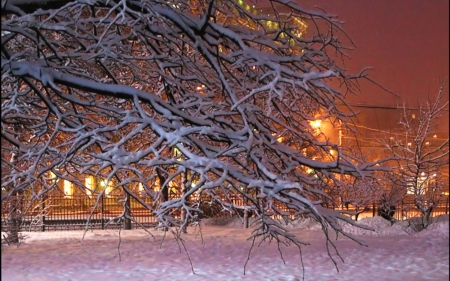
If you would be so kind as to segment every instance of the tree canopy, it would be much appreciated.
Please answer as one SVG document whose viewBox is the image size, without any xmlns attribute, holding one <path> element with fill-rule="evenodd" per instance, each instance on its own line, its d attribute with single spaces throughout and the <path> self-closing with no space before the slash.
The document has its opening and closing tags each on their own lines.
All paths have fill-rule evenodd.
<svg viewBox="0 0 450 281">
<path fill-rule="evenodd" d="M 352 221 L 341 213 L 323 208 L 321 204 L 325 179 L 339 180 L 334 174 L 350 174 L 356 176 L 370 176 L 370 172 L 376 170 L 375 163 L 359 163 L 341 148 L 326 139 L 318 141 L 309 122 L 319 119 L 328 119 L 345 127 L 351 120 L 351 109 L 344 110 L 336 104 L 345 104 L 345 96 L 357 90 L 356 78 L 364 78 L 366 74 L 351 75 L 335 59 L 335 54 L 344 58 L 346 49 L 337 35 L 346 36 L 335 17 L 323 13 L 308 11 L 287 0 L 268 1 L 263 14 L 237 1 L 172 0 L 110 1 L 34 1 L 32 5 L 20 0 L 3 1 L 1 50 L 2 58 L 2 186 L 7 192 L 2 195 L 2 199 L 24 189 L 36 198 L 57 187 L 48 174 L 70 181 L 84 192 L 88 188 L 80 175 L 99 176 L 113 182 L 116 189 L 121 189 L 155 214 L 162 223 L 174 230 L 187 224 L 189 219 L 199 212 L 199 198 L 205 195 L 226 210 L 243 209 L 253 211 L 257 218 L 253 238 L 284 240 L 300 245 L 302 241 L 288 233 L 274 214 L 288 221 L 300 216 L 310 216 L 322 223 L 326 234 L 329 226 L 342 233 L 338 220 Z M 162 199 L 163 192 L 175 185 L 184 188 L 178 197 Z M 153 198 L 152 205 L 144 202 L 134 188 L 136 184 L 142 185 L 147 195 Z M 244 199 L 244 206 L 237 205 L 229 198 L 233 195 Z M 173 209 L 183 210 L 186 215 L 180 220 L 173 215 Z"/>
</svg>

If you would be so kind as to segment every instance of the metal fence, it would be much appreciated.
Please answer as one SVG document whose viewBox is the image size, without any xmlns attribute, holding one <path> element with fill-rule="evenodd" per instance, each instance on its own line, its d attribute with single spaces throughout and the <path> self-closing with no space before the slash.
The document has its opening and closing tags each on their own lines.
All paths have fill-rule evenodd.
<svg viewBox="0 0 450 281">
<path fill-rule="evenodd" d="M 30 201 L 29 197 L 24 196 L 16 197 L 11 197 L 2 201 L 2 215 L 1 226 L 3 231 L 7 225 L 8 217 L 12 211 L 15 211 L 20 219 L 23 230 L 28 231 L 76 230 L 85 229 L 113 229 L 124 228 L 128 222 L 128 228 L 136 228 L 140 226 L 149 227 L 155 226 L 157 222 L 157 218 L 147 209 L 132 197 L 128 202 L 129 206 L 131 220 L 127 222 L 118 218 L 124 210 L 124 204 L 123 197 L 114 196 L 95 198 L 84 195 L 76 195 L 68 197 L 64 196 L 54 196 L 52 195 L 39 200 Z M 414 206 L 412 198 L 405 198 L 396 208 L 395 219 L 402 220 L 414 217 L 420 216 L 420 214 Z M 432 215 L 435 216 L 449 213 L 449 197 L 445 196 L 434 210 Z M 377 204 L 375 203 L 360 217 L 377 216 Z M 236 196 L 232 196 L 230 203 L 240 206 L 244 205 L 242 199 Z M 211 205 L 205 204 L 205 214 L 211 215 L 220 210 L 212 211 L 206 208 L 212 208 Z M 141 198 L 146 204 L 152 204 L 151 198 Z M 280 210 L 294 214 L 289 210 L 285 210 L 281 207 Z M 14 209 L 14 205 L 19 207 Z M 350 207 L 349 211 L 353 211 Z"/>
<path fill-rule="evenodd" d="M 21 222 L 22 228 L 26 231 L 40 231 L 84 229 L 87 227 L 90 229 L 116 229 L 125 227 L 126 221 L 116 218 L 123 213 L 125 201 L 122 201 L 123 197 L 107 197 L 103 196 L 98 199 L 83 195 L 76 195 L 68 197 L 64 196 L 52 196 L 54 195 L 37 200 L 31 201 L 25 196 L 15 197 L 11 197 L 2 201 L 2 230 L 6 226 L 8 217 L 12 211 L 19 212 Z M 130 217 L 132 218 L 129 223 L 133 229 L 140 226 L 149 227 L 156 224 L 156 217 L 147 209 L 140 204 L 137 200 L 131 197 L 129 203 Z M 152 203 L 150 198 L 142 198 L 142 200 L 148 204 Z M 14 210 L 15 204 L 19 204 L 18 210 Z"/>
<path fill-rule="evenodd" d="M 395 214 L 395 218 L 398 220 L 402 220 L 409 219 L 409 218 L 421 216 L 420 212 L 418 210 L 414 205 L 414 200 L 411 196 L 410 198 L 407 198 L 403 199 L 401 203 L 397 206 L 397 210 Z M 432 213 L 432 216 L 436 216 L 440 215 L 449 214 L 449 196 L 447 195 L 442 198 L 434 209 Z"/>
</svg>

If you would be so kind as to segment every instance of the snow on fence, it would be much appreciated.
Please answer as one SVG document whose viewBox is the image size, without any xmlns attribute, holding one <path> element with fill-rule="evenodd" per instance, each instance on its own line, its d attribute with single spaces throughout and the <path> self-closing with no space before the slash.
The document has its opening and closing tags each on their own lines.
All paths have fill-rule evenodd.
<svg viewBox="0 0 450 281">
<path fill-rule="evenodd" d="M 21 215 L 22 229 L 26 231 L 74 230 L 84 229 L 89 218 L 89 228 L 96 229 L 102 229 L 123 228 L 125 222 L 116 218 L 123 213 L 123 204 L 118 196 L 102 196 L 96 205 L 97 198 L 94 198 L 84 195 L 63 196 L 53 195 L 37 200 L 31 201 L 25 196 L 20 196 L 19 201 L 17 196 L 11 197 L 2 201 L 2 229 L 6 226 L 9 217 L 10 211 L 18 207 L 12 206 L 11 202 L 20 202 Z M 130 198 L 131 223 L 131 227 L 136 227 L 140 224 L 148 227 L 156 224 L 156 219 L 151 212 L 138 203 L 135 199 Z M 145 202 L 151 204 L 151 201 L 147 198 L 143 198 Z"/>
<path fill-rule="evenodd" d="M 84 229 L 90 216 L 88 227 L 94 229 L 111 229 L 124 228 L 125 222 L 116 218 L 123 213 L 124 203 L 120 200 L 124 197 L 114 196 L 101 196 L 97 205 L 95 201 L 98 199 L 83 195 L 62 196 L 52 195 L 39 200 L 30 201 L 30 198 L 26 196 L 14 196 L 7 198 L 2 201 L 2 216 L 1 225 L 2 229 L 6 228 L 10 222 L 12 216 L 15 223 L 20 220 L 22 229 L 26 231 L 76 230 Z M 156 225 L 157 219 L 153 214 L 133 198 L 130 198 L 129 206 L 130 214 L 133 219 L 129 222 L 132 228 L 139 227 L 139 223 L 147 228 Z M 420 212 L 414 207 L 413 198 L 406 198 L 396 208 L 394 217 L 398 220 L 402 220 L 420 216 Z M 436 216 L 449 213 L 449 197 L 445 196 L 435 209 L 432 215 Z M 377 205 L 375 202 L 370 209 L 360 215 L 360 218 L 370 216 L 377 216 Z M 218 215 L 216 210 L 209 210 L 204 206 L 204 215 L 208 217 Z M 233 204 L 243 206 L 242 198 L 236 197 L 231 198 Z M 148 204 L 151 204 L 151 198 L 140 198 Z M 283 211 L 290 212 L 280 207 L 279 209 Z M 347 210 L 352 211 L 351 207 Z"/>
</svg>

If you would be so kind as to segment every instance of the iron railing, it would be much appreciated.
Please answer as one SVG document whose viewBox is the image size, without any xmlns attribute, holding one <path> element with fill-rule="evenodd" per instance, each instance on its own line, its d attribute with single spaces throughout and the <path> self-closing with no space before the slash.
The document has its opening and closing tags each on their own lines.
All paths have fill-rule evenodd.
<svg viewBox="0 0 450 281">
<path fill-rule="evenodd" d="M 31 201 L 25 196 L 12 196 L 2 201 L 2 229 L 7 226 L 8 219 L 13 211 L 15 217 L 20 217 L 23 230 L 28 231 L 72 230 L 79 229 L 102 229 L 125 228 L 125 221 L 117 218 L 123 213 L 125 201 L 122 201 L 123 197 L 111 196 L 106 197 L 102 196 L 93 198 L 85 195 L 62 196 L 53 195 L 37 200 Z M 144 207 L 134 198 L 130 198 L 129 207 L 131 220 L 130 221 L 131 227 L 134 228 L 141 226 L 148 227 L 156 224 L 156 218 L 149 210 Z M 142 198 L 142 200 L 148 204 L 152 203 L 150 198 Z"/>
<path fill-rule="evenodd" d="M 110 229 L 127 228 L 127 222 L 117 218 L 124 212 L 124 205 L 123 196 L 109 196 L 91 197 L 84 195 L 63 196 L 51 195 L 38 200 L 31 201 L 29 197 L 25 196 L 12 196 L 2 201 L 2 215 L 1 226 L 3 231 L 14 216 L 15 223 L 19 217 L 23 231 L 79 230 L 87 228 L 90 229 Z M 129 203 L 129 215 L 132 219 L 128 223 L 128 228 L 147 227 L 151 227 L 157 225 L 157 219 L 154 214 L 143 206 L 134 198 L 130 198 Z M 394 219 L 401 220 L 419 216 L 419 212 L 414 206 L 413 199 L 409 198 L 402 201 L 396 208 Z M 434 210 L 432 216 L 435 216 L 449 213 L 449 197 L 445 196 Z M 208 210 L 214 206 L 209 204 L 204 204 L 201 208 L 206 216 L 211 216 L 221 210 Z M 375 202 L 365 213 L 370 216 L 377 216 L 377 205 Z M 243 206 L 243 200 L 237 196 L 230 196 L 231 202 L 238 206 Z M 152 204 L 151 197 L 141 198 L 147 204 Z M 285 208 L 279 207 L 279 210 L 290 213 L 293 217 L 293 213 Z M 207 198 L 202 199 L 203 202 L 208 202 Z M 351 207 L 348 211 L 353 211 Z"/>
</svg>

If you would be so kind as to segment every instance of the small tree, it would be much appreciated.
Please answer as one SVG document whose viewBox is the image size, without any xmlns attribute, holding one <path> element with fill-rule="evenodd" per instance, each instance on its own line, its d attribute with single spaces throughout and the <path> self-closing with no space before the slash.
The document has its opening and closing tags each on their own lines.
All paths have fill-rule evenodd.
<svg viewBox="0 0 450 281">
<path fill-rule="evenodd" d="M 421 105 L 417 115 L 404 107 L 404 111 L 400 123 L 403 129 L 402 133 L 383 140 L 383 143 L 387 150 L 395 157 L 396 161 L 395 172 L 398 176 L 395 184 L 406 189 L 408 193 L 412 195 L 415 206 L 422 216 L 421 227 L 426 228 L 431 222 L 431 214 L 441 199 L 443 188 L 445 183 L 440 179 L 445 171 L 448 172 L 449 156 L 449 142 L 448 137 L 444 139 L 433 138 L 434 132 L 434 126 L 443 118 L 448 118 L 448 100 L 444 101 L 444 94 L 445 88 L 441 87 L 438 94 L 435 99 L 429 99 Z"/>
<path fill-rule="evenodd" d="M 339 195 L 342 207 L 345 207 L 348 211 L 351 204 L 354 208 L 355 214 L 355 220 L 358 220 L 359 215 L 364 212 L 370 210 L 370 206 L 381 197 L 382 191 L 378 183 L 374 180 L 370 178 L 363 178 L 347 176 L 343 176 L 337 187 L 337 191 Z"/>
<path fill-rule="evenodd" d="M 399 182 L 399 175 L 394 171 L 386 173 L 380 173 L 379 182 L 381 189 L 381 195 L 378 201 L 377 214 L 392 223 L 394 223 L 394 214 L 398 211 L 398 207 L 400 203 L 403 199 L 406 193 L 406 188 L 401 183 L 401 179 Z"/>
</svg>

